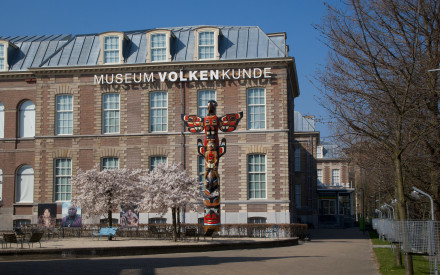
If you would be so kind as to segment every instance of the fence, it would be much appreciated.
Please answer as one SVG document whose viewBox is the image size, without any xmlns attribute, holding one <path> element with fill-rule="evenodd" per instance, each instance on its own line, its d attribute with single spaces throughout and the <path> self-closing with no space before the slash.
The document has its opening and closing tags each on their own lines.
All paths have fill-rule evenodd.
<svg viewBox="0 0 440 275">
<path fill-rule="evenodd" d="M 115 223 L 114 227 L 118 227 L 117 235 L 123 237 L 135 237 L 155 238 L 159 236 L 172 236 L 172 224 L 141 224 L 136 227 L 123 227 Z M 266 232 L 272 229 L 275 224 L 222 224 L 218 235 L 222 237 L 248 237 L 263 238 L 266 236 Z M 92 225 L 83 225 L 82 227 L 74 228 L 54 228 L 44 229 L 48 236 L 56 231 L 57 233 L 57 237 L 65 238 L 74 237 L 90 237 L 92 232 L 99 231 L 100 227 L 105 225 L 94 224 Z M 307 224 L 278 224 L 278 229 L 275 236 L 279 238 L 296 237 L 303 239 L 307 236 L 308 230 Z M 194 228 L 201 236 L 204 232 L 203 224 L 181 224 L 179 232 L 184 233 L 187 228 Z M 35 225 L 22 226 L 24 233 L 28 233 L 39 228 Z M 156 231 L 164 234 L 152 234 L 152 227 L 154 227 Z"/>
<path fill-rule="evenodd" d="M 438 274 L 440 260 L 439 256 L 440 246 L 440 222 L 436 221 L 399 221 L 388 219 L 373 219 L 372 223 L 373 227 L 381 237 L 392 243 L 400 243 L 400 246 L 403 252 L 408 253 L 429 255 L 431 270 L 431 274 Z"/>
</svg>

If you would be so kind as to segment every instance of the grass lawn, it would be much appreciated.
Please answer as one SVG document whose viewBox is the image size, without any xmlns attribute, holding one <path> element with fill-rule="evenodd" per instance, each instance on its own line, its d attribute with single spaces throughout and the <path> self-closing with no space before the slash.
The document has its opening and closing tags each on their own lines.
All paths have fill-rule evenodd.
<svg viewBox="0 0 440 275">
<path fill-rule="evenodd" d="M 384 275 L 389 274 L 405 274 L 405 270 L 404 266 L 398 267 L 394 265 L 395 259 L 394 251 L 390 248 L 374 248 L 375 255 L 380 266 L 380 273 Z M 413 255 L 413 260 L 414 274 L 430 274 L 430 267 L 428 258 L 423 256 L 417 255 Z M 373 245 L 379 245 L 390 244 L 385 241 L 379 240 L 375 234 L 370 232 L 370 237 L 372 241 Z"/>
</svg>

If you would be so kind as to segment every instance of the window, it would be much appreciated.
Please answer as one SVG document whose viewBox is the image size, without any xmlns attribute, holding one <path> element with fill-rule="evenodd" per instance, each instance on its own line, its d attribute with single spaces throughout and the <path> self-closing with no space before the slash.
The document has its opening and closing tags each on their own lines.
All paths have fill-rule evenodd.
<svg viewBox="0 0 440 275">
<path fill-rule="evenodd" d="M 207 109 L 208 101 L 212 100 L 216 100 L 216 94 L 215 90 L 202 90 L 198 92 L 198 116 L 201 117 L 205 117 L 207 114 Z"/>
<path fill-rule="evenodd" d="M 332 172 L 332 185 L 335 186 L 339 186 L 340 184 L 340 173 L 339 169 L 333 169 Z"/>
<path fill-rule="evenodd" d="M 30 225 L 31 224 L 31 220 L 29 219 L 17 219 L 13 221 L 13 228 L 19 228 L 26 225 Z"/>
<path fill-rule="evenodd" d="M 2 186 L 3 180 L 2 175 L 3 177 L 2 173 L 2 169 L 0 169 L 0 201 L 2 201 Z"/>
<path fill-rule="evenodd" d="M 295 155 L 295 161 L 294 159 L 295 165 L 295 172 L 297 172 L 301 171 L 301 148 L 298 144 L 298 146 L 295 146 L 294 157 Z"/>
<path fill-rule="evenodd" d="M 103 133 L 119 133 L 120 129 L 120 111 L 119 94 L 114 94 L 108 93 L 103 95 Z"/>
<path fill-rule="evenodd" d="M 296 208 L 301 208 L 302 203 L 301 200 L 301 195 L 302 197 L 301 190 L 301 185 L 295 185 L 295 202 Z"/>
<path fill-rule="evenodd" d="M 253 88 L 247 90 L 248 117 L 248 129 L 265 129 L 265 93 L 265 89 L 261 88 Z"/>
<path fill-rule="evenodd" d="M 198 52 L 199 60 L 212 59 L 214 59 L 215 55 L 214 54 L 215 46 L 215 42 L 214 38 L 215 36 L 214 32 L 209 31 L 211 32 L 200 32 L 199 35 L 199 50 Z"/>
<path fill-rule="evenodd" d="M 175 37 L 172 32 L 173 31 L 162 29 L 156 29 L 146 33 L 146 37 L 148 42 L 148 52 L 146 56 L 146 62 L 171 62 L 171 51 L 170 49 L 171 39 Z"/>
<path fill-rule="evenodd" d="M 167 157 L 165 156 L 155 156 L 150 158 L 150 171 L 154 170 L 159 163 L 167 163 Z"/>
<path fill-rule="evenodd" d="M 251 224 L 266 224 L 266 222 L 267 218 L 263 217 L 252 217 L 248 218 L 248 223 Z"/>
<path fill-rule="evenodd" d="M 322 169 L 317 169 L 317 184 L 319 185 L 323 185 L 323 178 Z"/>
<path fill-rule="evenodd" d="M 151 124 L 150 128 L 151 132 L 167 132 L 167 92 L 152 92 L 150 95 L 150 124 Z"/>
<path fill-rule="evenodd" d="M 257 199 L 266 198 L 266 155 L 248 155 L 248 173 L 249 195 L 249 199 Z"/>
<path fill-rule="evenodd" d="M 162 61 L 166 61 L 167 59 L 167 49 L 166 34 L 162 33 L 157 33 L 159 34 L 152 34 L 151 37 L 151 61 L 153 62 Z"/>
<path fill-rule="evenodd" d="M 200 184 L 200 190 L 203 191 L 204 189 L 205 177 L 204 179 L 205 169 L 205 159 L 204 157 L 199 155 L 198 158 L 198 177 Z"/>
<path fill-rule="evenodd" d="M 103 218 L 105 219 L 100 219 L 100 224 L 103 225 L 108 225 L 108 218 Z M 119 223 L 118 219 L 114 218 L 112 218 L 112 224 L 114 225 Z"/>
<path fill-rule="evenodd" d="M 322 215 L 335 215 L 336 213 L 336 200 L 320 200 L 320 206 L 321 204 L 320 210 L 322 211 L 320 211 Z"/>
<path fill-rule="evenodd" d="M 20 105 L 19 114 L 19 136 L 20 138 L 27 137 L 34 137 L 35 135 L 35 104 L 31 101 L 29 100 L 24 102 Z"/>
<path fill-rule="evenodd" d="M 104 64 L 110 64 L 119 63 L 119 52 L 120 48 L 119 41 L 119 37 L 117 36 L 105 36 L 104 39 Z"/>
<path fill-rule="evenodd" d="M 166 218 L 149 218 L 148 223 L 151 224 L 166 224 Z"/>
<path fill-rule="evenodd" d="M 70 183 L 72 175 L 71 159 L 56 159 L 55 162 L 55 201 L 71 201 L 71 183 Z"/>
<path fill-rule="evenodd" d="M 73 95 L 58 95 L 56 98 L 56 108 L 57 116 L 56 114 L 57 124 L 56 131 L 57 135 L 71 135 L 73 132 Z"/>
<path fill-rule="evenodd" d="M 219 53 L 218 44 L 219 38 L 221 34 L 220 29 L 211 27 L 203 27 L 195 30 L 196 45 L 196 49 L 194 57 L 195 60 L 218 60 L 220 57 Z"/>
<path fill-rule="evenodd" d="M 0 71 L 6 70 L 5 69 L 6 52 L 6 48 L 4 44 L 0 44 Z"/>
<path fill-rule="evenodd" d="M 0 138 L 4 138 L 5 119 L 4 118 L 5 113 L 4 109 L 4 105 L 0 102 Z"/>
<path fill-rule="evenodd" d="M 119 169 L 119 159 L 114 157 L 109 157 L 107 158 L 102 158 L 102 170 L 106 169 L 109 170 L 115 169 Z"/>
<path fill-rule="evenodd" d="M 316 157 L 319 158 L 323 158 L 323 146 L 317 146 L 317 150 Z"/>
<path fill-rule="evenodd" d="M 31 166 L 25 165 L 19 169 L 19 170 L 17 174 L 17 183 L 16 202 L 19 203 L 32 203 L 33 201 L 34 185 L 34 171 Z"/>
</svg>

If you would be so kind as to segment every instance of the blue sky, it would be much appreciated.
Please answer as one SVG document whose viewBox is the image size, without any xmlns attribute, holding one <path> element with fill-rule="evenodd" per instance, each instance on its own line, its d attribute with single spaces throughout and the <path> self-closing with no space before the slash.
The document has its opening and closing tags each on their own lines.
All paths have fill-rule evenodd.
<svg viewBox="0 0 440 275">
<path fill-rule="evenodd" d="M 316 101 L 319 95 L 317 88 L 311 83 L 317 70 L 325 64 L 328 50 L 318 39 L 320 34 L 313 28 L 311 24 L 318 24 L 327 11 L 321 0 L 274 0 L 270 1 L 254 0 L 234 0 L 212 1 L 208 0 L 164 1 L 152 1 L 148 0 L 138 1 L 113 1 L 77 0 L 73 1 L 59 0 L 22 0 L 20 1 L 3 1 L 2 6 L 2 20 L 4 28 L 0 29 L 0 36 L 20 35 L 63 34 L 75 34 L 98 33 L 108 31 L 126 31 L 153 28 L 199 25 L 210 25 L 259 26 L 265 33 L 286 32 L 290 51 L 289 55 L 295 57 L 299 80 L 300 90 L 300 95 L 295 102 L 296 109 L 304 115 L 314 115 L 320 121 L 327 121 L 327 114 L 323 107 Z M 316 122 L 316 130 L 321 131 L 321 138 L 328 137 L 331 133 L 323 122 Z"/>
</svg>

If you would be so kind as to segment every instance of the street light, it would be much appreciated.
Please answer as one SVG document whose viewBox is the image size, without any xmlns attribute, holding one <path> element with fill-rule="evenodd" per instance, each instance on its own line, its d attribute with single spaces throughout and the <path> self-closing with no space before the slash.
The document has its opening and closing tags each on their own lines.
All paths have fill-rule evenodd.
<svg viewBox="0 0 440 275">
<path fill-rule="evenodd" d="M 435 232 L 434 227 L 434 220 L 435 222 L 434 213 L 434 208 L 433 201 L 432 197 L 428 194 L 417 188 L 413 186 L 411 194 L 414 198 L 418 199 L 420 198 L 420 194 L 427 196 L 430 200 L 431 206 L 431 217 L 432 221 L 430 224 L 431 238 L 429 238 L 430 242 L 430 246 L 432 250 L 431 254 L 434 254 L 434 258 L 435 260 L 434 264 L 435 268 L 434 275 L 438 275 L 437 255 L 436 250 L 436 246 L 435 242 L 433 242 Z M 440 70 L 440 69 L 436 69 L 439 70 Z"/>
<path fill-rule="evenodd" d="M 380 209 L 375 209 L 375 213 L 379 215 L 380 217 L 381 219 L 382 217 L 382 211 L 378 210 Z"/>
<path fill-rule="evenodd" d="M 431 206 L 431 218 L 433 222 L 435 220 L 434 215 L 434 206 L 432 197 L 428 194 L 417 188 L 413 186 L 413 191 L 411 192 L 411 196 L 417 199 L 421 198 L 420 197 L 420 194 L 427 196 L 430 200 Z M 440 70 L 439 68 L 438 70 Z"/>
<path fill-rule="evenodd" d="M 395 212 L 394 207 L 391 206 L 391 205 L 384 203 L 382 207 L 388 207 L 392 209 L 393 217 L 394 220 L 395 218 Z"/>
</svg>

